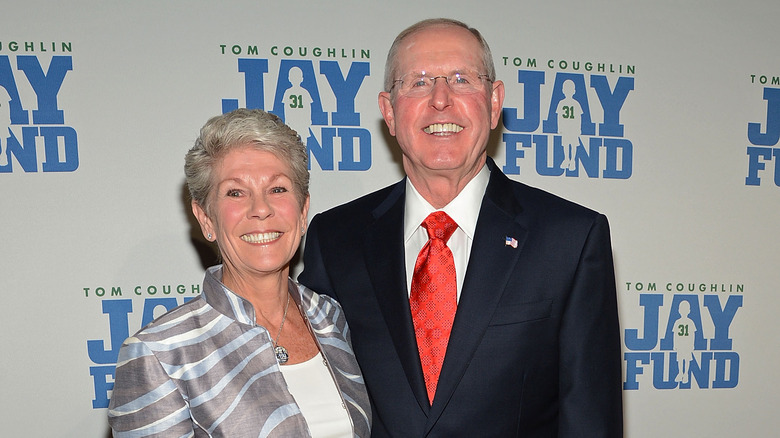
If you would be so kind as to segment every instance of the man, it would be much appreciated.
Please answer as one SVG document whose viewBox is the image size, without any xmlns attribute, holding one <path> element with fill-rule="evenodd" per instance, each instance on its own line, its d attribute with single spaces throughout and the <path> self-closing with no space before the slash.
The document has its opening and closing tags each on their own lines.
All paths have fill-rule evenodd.
<svg viewBox="0 0 780 438">
<path fill-rule="evenodd" d="M 614 273 L 608 226 L 605 216 L 541 191 L 509 180 L 486 155 L 489 132 L 497 126 L 504 96 L 503 82 L 496 80 L 491 53 L 479 33 L 460 22 L 438 19 L 419 23 L 399 34 L 388 55 L 384 90 L 379 96 L 379 106 L 390 133 L 398 139 L 407 176 L 403 181 L 313 217 L 308 233 L 300 282 L 317 291 L 339 299 L 351 328 L 354 349 L 366 380 L 374 415 L 372 437 L 613 437 L 622 435 L 620 346 Z M 456 230 L 428 234 L 437 224 L 426 219 L 435 210 L 437 221 L 455 220 Z M 433 265 L 442 266 L 436 273 L 424 273 Z M 426 258 L 436 252 L 436 262 Z"/>
</svg>

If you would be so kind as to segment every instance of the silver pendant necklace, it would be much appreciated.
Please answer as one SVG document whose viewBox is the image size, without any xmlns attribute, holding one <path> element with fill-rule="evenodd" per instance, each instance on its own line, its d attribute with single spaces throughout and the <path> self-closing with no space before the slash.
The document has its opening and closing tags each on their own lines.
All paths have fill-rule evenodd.
<svg viewBox="0 0 780 438">
<path fill-rule="evenodd" d="M 288 294 L 282 321 L 279 328 L 276 338 L 272 341 L 274 348 L 275 355 L 279 364 L 285 364 L 289 358 L 289 354 L 286 348 L 278 344 L 277 342 L 281 334 L 286 319 L 289 306 L 290 296 L 288 292 Z"/>
</svg>

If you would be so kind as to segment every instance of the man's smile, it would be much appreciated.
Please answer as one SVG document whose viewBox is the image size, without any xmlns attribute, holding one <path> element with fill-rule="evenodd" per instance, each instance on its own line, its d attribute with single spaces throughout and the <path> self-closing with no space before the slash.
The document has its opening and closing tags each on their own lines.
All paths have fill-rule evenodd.
<svg viewBox="0 0 780 438">
<path fill-rule="evenodd" d="M 463 127 L 454 123 L 436 123 L 428 126 L 423 129 L 424 132 L 428 134 L 441 135 L 448 135 L 457 133 L 463 130 Z"/>
</svg>

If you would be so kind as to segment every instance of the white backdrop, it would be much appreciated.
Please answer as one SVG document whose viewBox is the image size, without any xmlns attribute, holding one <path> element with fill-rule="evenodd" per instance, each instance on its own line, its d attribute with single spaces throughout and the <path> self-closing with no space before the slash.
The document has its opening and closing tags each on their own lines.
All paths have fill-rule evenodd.
<svg viewBox="0 0 780 438">
<path fill-rule="evenodd" d="M 684 436 L 770 436 L 780 429 L 777 318 L 780 308 L 776 221 L 780 214 L 780 59 L 776 37 L 780 3 L 766 0 L 703 2 L 525 2 L 485 0 L 480 2 L 399 1 L 263 2 L 105 2 L 80 0 L 71 2 L 17 1 L 0 8 L 0 161 L 1 261 L 0 416 L 7 436 L 108 437 L 105 417 L 117 349 L 124 337 L 167 308 L 197 294 L 209 253 L 191 220 L 183 189 L 183 158 L 205 120 L 232 106 L 258 106 L 278 112 L 297 95 L 302 107 L 283 110 L 287 121 L 310 130 L 312 214 L 400 179 L 397 147 L 385 130 L 376 105 L 387 49 L 398 31 L 423 18 L 447 15 L 479 28 L 491 44 L 499 76 L 506 84 L 505 115 L 489 151 L 510 176 L 597 209 L 611 218 L 624 346 L 626 436 L 633 437 Z M 675 345 L 681 302 L 688 302 L 694 362 L 689 382 L 675 382 L 680 345 Z M 571 137 L 582 142 L 575 171 L 560 170 L 561 142 Z M 558 102 L 575 109 L 576 133 L 567 127 Z M 568 79 L 575 83 L 575 94 L 566 96 Z"/>
</svg>

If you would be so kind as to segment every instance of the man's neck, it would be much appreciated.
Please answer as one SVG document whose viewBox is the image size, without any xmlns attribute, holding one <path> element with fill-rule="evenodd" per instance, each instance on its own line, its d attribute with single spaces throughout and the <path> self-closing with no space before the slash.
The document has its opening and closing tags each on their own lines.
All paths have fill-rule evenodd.
<svg viewBox="0 0 780 438">
<path fill-rule="evenodd" d="M 465 172 L 447 171 L 429 171 L 419 172 L 415 169 L 405 167 L 409 180 L 422 197 L 436 209 L 441 209 L 455 199 L 471 180 L 477 175 L 484 165 L 484 159 L 482 162 Z"/>
</svg>

